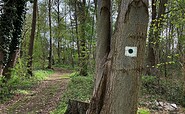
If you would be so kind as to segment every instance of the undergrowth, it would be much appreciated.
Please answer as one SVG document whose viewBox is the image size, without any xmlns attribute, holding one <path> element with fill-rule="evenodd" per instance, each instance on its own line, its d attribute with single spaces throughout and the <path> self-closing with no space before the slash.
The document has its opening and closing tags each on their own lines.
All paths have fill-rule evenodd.
<svg viewBox="0 0 185 114">
<path fill-rule="evenodd" d="M 153 76 L 144 76 L 143 75 L 142 80 L 141 92 L 144 97 L 144 95 L 148 95 L 152 96 L 150 97 L 150 101 L 153 95 L 154 98 L 152 99 L 159 99 L 168 100 L 166 101 L 171 102 L 182 105 L 183 106 L 185 106 L 185 97 L 183 95 L 183 84 L 179 81 L 173 81 L 169 79 L 165 78 L 161 78 L 160 81 L 157 77 Z"/>
<path fill-rule="evenodd" d="M 173 103 L 182 104 L 184 100 L 183 101 L 182 92 L 182 85 L 178 83 L 165 80 L 162 80 L 158 81 L 157 77 L 153 76 L 144 76 L 142 77 L 141 96 L 152 96 L 145 100 L 148 100 L 142 102 L 146 102 L 149 100 L 152 101 L 150 100 L 162 99 L 173 102 Z M 71 79 L 68 85 L 67 90 L 63 95 L 61 100 L 60 104 L 57 109 L 50 113 L 53 114 L 64 114 L 66 110 L 68 101 L 70 99 L 74 100 L 83 101 L 89 102 L 92 94 L 93 86 L 93 76 L 89 76 L 85 77 L 81 76 L 80 77 L 78 73 L 72 73 L 70 77 Z M 150 114 L 150 113 L 149 109 L 141 108 L 138 109 L 138 114 Z"/>
<path fill-rule="evenodd" d="M 79 76 L 79 73 L 72 73 L 70 76 L 71 79 L 69 83 L 68 84 L 67 90 L 66 91 L 63 95 L 59 106 L 58 105 L 57 109 L 52 112 L 52 114 L 64 114 L 65 111 L 67 107 L 67 102 L 68 104 L 69 99 L 82 101 L 89 102 L 92 94 L 93 88 L 93 76 L 91 75 L 85 77 L 83 76 Z"/>
<path fill-rule="evenodd" d="M 32 88 L 34 86 L 40 81 L 44 79 L 49 75 L 53 73 L 53 71 L 49 70 L 38 70 L 33 72 L 34 76 L 31 77 L 26 75 L 27 74 L 23 72 L 19 72 L 19 70 L 15 70 L 13 69 L 11 77 L 11 79 L 10 79 L 5 83 L 3 82 L 4 78 L 4 77 L 1 76 L 0 79 L 0 103 L 2 103 L 10 99 L 13 95 L 18 94 L 26 94 L 28 92 L 27 89 Z"/>
<path fill-rule="evenodd" d="M 64 64 L 55 64 L 54 67 L 61 68 L 68 70 L 77 70 L 79 68 L 77 66 L 73 66 Z"/>
</svg>

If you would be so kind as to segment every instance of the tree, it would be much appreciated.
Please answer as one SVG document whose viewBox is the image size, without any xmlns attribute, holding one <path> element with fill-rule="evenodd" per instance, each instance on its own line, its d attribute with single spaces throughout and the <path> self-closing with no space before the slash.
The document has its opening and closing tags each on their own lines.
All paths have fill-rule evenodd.
<svg viewBox="0 0 185 114">
<path fill-rule="evenodd" d="M 152 0 L 152 18 L 149 34 L 148 51 L 147 63 L 149 68 L 147 70 L 147 74 L 150 75 L 155 75 L 153 70 L 155 66 L 159 63 L 159 40 L 164 19 L 165 9 L 166 11 L 166 5 L 168 1 L 169 0 L 159 0 L 159 5 L 157 9 L 157 0 Z M 158 12 L 157 10 L 158 8 Z"/>
<path fill-rule="evenodd" d="M 58 29 L 57 33 L 58 31 L 58 37 L 57 35 L 58 39 L 58 46 L 57 44 L 58 48 L 57 46 L 58 50 L 57 48 L 58 59 L 58 63 L 61 63 L 61 53 L 60 55 L 61 51 L 60 40 L 61 40 L 60 35 L 60 30 L 61 32 L 60 27 L 60 20 L 61 22 L 60 15 L 60 0 L 57 0 L 57 17 Z"/>
<path fill-rule="evenodd" d="M 39 2 L 38 8 L 37 25 L 37 36 L 35 40 L 36 40 L 35 42 L 34 53 L 34 57 L 33 55 L 35 62 L 34 60 L 35 67 L 36 65 L 38 69 L 40 65 L 41 67 L 42 65 L 42 69 L 46 68 L 48 64 L 46 61 L 48 60 L 48 57 L 49 51 L 47 51 L 49 47 L 49 43 L 48 40 L 47 35 L 49 28 L 47 23 L 48 21 L 48 10 L 46 6 L 47 6 L 47 1 L 42 1 L 44 2 Z"/>
<path fill-rule="evenodd" d="M 98 73 L 104 70 L 102 68 L 102 63 L 101 63 L 105 57 L 106 59 L 107 57 L 107 56 L 110 51 L 111 34 L 111 13 L 110 9 L 111 5 L 111 1 L 110 0 L 106 2 L 104 0 L 100 0 L 97 2 L 101 2 L 101 5 L 99 5 L 98 18 L 97 35 L 98 38 L 97 39 L 96 56 L 96 73 Z M 97 81 L 100 81 L 101 76 L 100 76 L 97 74 L 95 79 L 97 80 L 96 83 L 96 89 L 97 87 L 99 82 Z"/>
<path fill-rule="evenodd" d="M 103 69 L 96 73 L 96 77 L 98 77 L 98 80 L 96 80 L 96 85 L 94 89 L 93 97 L 91 101 L 89 111 L 88 109 L 88 114 L 136 114 L 137 110 L 138 92 L 140 83 L 140 79 L 142 71 L 144 67 L 143 64 L 145 52 L 145 46 L 147 33 L 148 21 L 148 0 L 122 0 L 121 3 L 120 8 L 114 35 L 113 34 L 111 42 L 106 45 L 110 45 L 111 49 L 108 53 L 108 56 L 103 58 L 100 62 L 100 68 Z M 110 13 L 107 1 L 103 0 L 98 2 L 101 3 L 99 10 L 100 14 L 99 20 L 105 10 L 107 12 L 104 14 Z M 97 38 L 101 41 L 100 37 Z M 104 43 L 100 45 L 105 45 Z"/>
<path fill-rule="evenodd" d="M 80 59 L 79 57 L 80 63 L 80 75 L 85 76 L 87 75 L 87 56 L 86 51 L 87 53 L 86 40 L 85 30 L 86 24 L 85 26 L 86 20 L 86 0 L 81 0 L 83 1 L 77 2 L 79 11 L 78 10 L 79 17 L 78 17 L 80 24 L 79 28 L 80 30 L 79 29 L 80 44 Z"/>
<path fill-rule="evenodd" d="M 10 79 L 11 76 L 10 71 L 11 73 L 11 68 L 13 68 L 17 60 L 20 50 L 20 46 L 22 39 L 22 29 L 25 18 L 26 10 L 26 0 L 21 0 L 17 1 L 11 0 L 8 1 L 4 0 L 3 14 L 1 14 L 0 21 L 0 46 L 0 75 L 4 74 L 3 75 L 7 78 L 5 79 Z"/>
<path fill-rule="evenodd" d="M 49 45 L 50 43 L 49 50 L 49 61 L 48 68 L 51 69 L 52 68 L 53 56 L 53 50 L 52 37 L 52 32 L 51 28 L 52 30 L 51 23 L 51 0 L 49 0 L 48 4 L 48 8 L 49 12 L 48 10 L 49 22 L 49 35 L 50 33 L 49 38 L 50 36 Z"/>
<path fill-rule="evenodd" d="M 29 49 L 28 56 L 29 54 L 28 65 L 28 72 L 32 77 L 33 73 L 32 75 L 32 70 L 33 56 L 33 49 L 34 45 L 35 33 L 36 26 L 37 14 L 37 0 L 34 0 L 33 6 L 33 10 L 32 23 L 31 35 L 30 36 Z"/>
<path fill-rule="evenodd" d="M 77 44 L 78 56 L 78 60 L 81 60 L 79 59 L 80 57 L 80 47 L 78 33 L 79 35 L 78 30 L 78 21 L 77 8 L 77 1 L 75 0 L 75 7 L 74 5 L 75 9 L 75 22 L 76 32 Z"/>
<path fill-rule="evenodd" d="M 5 67 L 8 61 L 9 55 L 9 48 L 12 40 L 13 34 L 13 19 L 15 12 L 13 9 L 15 7 L 13 3 L 12 4 L 12 0 L 10 1 L 9 1 L 5 4 L 6 1 L 2 1 L 4 2 L 4 8 L 2 9 L 4 12 L 5 13 L 1 14 L 0 21 L 0 42 L 1 46 L 0 51 L 0 75 L 2 75 Z M 7 8 L 8 7 L 10 8 Z"/>
</svg>

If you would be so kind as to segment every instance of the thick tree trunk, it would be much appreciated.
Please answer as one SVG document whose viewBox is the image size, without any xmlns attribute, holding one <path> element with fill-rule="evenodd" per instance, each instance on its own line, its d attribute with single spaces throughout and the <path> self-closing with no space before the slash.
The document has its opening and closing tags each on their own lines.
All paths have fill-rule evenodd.
<svg viewBox="0 0 185 114">
<path fill-rule="evenodd" d="M 148 21 L 148 0 L 123 0 L 121 3 L 116 30 L 112 38 L 114 42 L 112 40 L 111 50 L 107 58 L 105 57 L 101 62 L 103 72 L 97 72 L 96 76 L 101 76 L 98 85 L 97 85 L 92 98 L 89 110 L 88 109 L 88 114 L 136 114 L 137 110 L 138 95 L 139 91 L 140 79 L 144 65 L 143 63 L 144 59 L 145 51 L 145 46 L 147 33 Z"/>
<path fill-rule="evenodd" d="M 98 73 L 102 71 L 103 70 L 101 65 L 103 64 L 101 62 L 110 51 L 111 33 L 111 20 L 110 22 L 111 14 L 110 8 L 111 4 L 111 1 L 110 0 L 106 1 L 108 0 L 99 0 L 98 17 L 97 35 L 98 39 L 97 39 L 96 56 L 96 73 Z M 95 80 L 96 78 L 96 89 L 99 84 L 99 81 L 101 77 L 102 76 L 96 75 Z"/>
<path fill-rule="evenodd" d="M 10 79 L 11 75 L 11 70 L 15 65 L 16 62 L 19 55 L 20 50 L 20 46 L 22 39 L 21 34 L 22 36 L 22 28 L 24 21 L 26 12 L 25 7 L 26 9 L 26 2 L 24 0 L 20 0 L 18 1 L 14 1 L 14 5 L 15 5 L 14 7 L 16 8 L 14 16 L 16 17 L 10 17 L 13 18 L 13 26 L 15 26 L 11 28 L 13 29 L 12 35 L 12 39 L 11 43 L 9 47 L 9 56 L 7 60 L 8 60 L 8 61 L 5 67 L 4 66 L 4 71 L 2 72 L 3 74 L 6 78 L 6 79 Z M 10 27 L 9 29 L 11 30 Z"/>
<path fill-rule="evenodd" d="M 33 9 L 32 22 L 32 26 L 30 38 L 29 49 L 28 56 L 29 54 L 28 65 L 28 74 L 30 74 L 32 76 L 33 75 L 32 70 L 33 56 L 34 41 L 35 37 L 36 24 L 37 16 L 37 0 L 34 0 Z"/>
<path fill-rule="evenodd" d="M 14 27 L 13 24 L 15 13 L 14 6 L 15 8 L 14 0 L 8 0 L 10 1 L 3 0 L 2 2 L 4 3 L 2 8 L 2 12 L 0 20 L 0 75 L 2 75 L 5 67 L 6 67 L 9 57 L 9 55 L 10 47 L 13 35 L 13 31 Z"/>
<path fill-rule="evenodd" d="M 3 76 L 5 76 L 8 81 L 11 77 L 11 70 L 15 65 L 19 56 L 20 52 L 20 50 L 18 49 L 16 50 L 12 50 L 9 57 L 9 60 L 5 68 L 4 67 Z"/>
</svg>

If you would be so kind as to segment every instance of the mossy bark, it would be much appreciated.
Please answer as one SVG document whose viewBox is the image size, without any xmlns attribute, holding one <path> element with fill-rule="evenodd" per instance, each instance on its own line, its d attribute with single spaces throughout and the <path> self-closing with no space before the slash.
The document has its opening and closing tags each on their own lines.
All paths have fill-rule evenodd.
<svg viewBox="0 0 185 114">
<path fill-rule="evenodd" d="M 7 79 L 9 79 L 11 75 L 10 73 L 16 62 L 19 54 L 21 41 L 22 41 L 22 29 L 25 18 L 26 10 L 26 1 L 24 0 L 8 0 L 10 1 L 4 0 L 6 3 L 3 10 L 5 12 L 1 15 L 0 22 L 0 40 L 1 38 L 0 42 L 1 46 L 0 51 L 0 73 L 4 75 Z"/>
</svg>

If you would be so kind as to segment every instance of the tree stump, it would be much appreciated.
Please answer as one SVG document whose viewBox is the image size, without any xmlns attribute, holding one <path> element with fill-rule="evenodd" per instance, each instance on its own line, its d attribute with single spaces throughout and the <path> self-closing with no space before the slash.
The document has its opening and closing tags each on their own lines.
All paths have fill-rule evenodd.
<svg viewBox="0 0 185 114">
<path fill-rule="evenodd" d="M 89 103 L 84 102 L 75 100 L 69 100 L 68 102 L 68 106 L 66 112 L 63 114 L 86 114 L 86 112 L 89 107 Z"/>
</svg>

